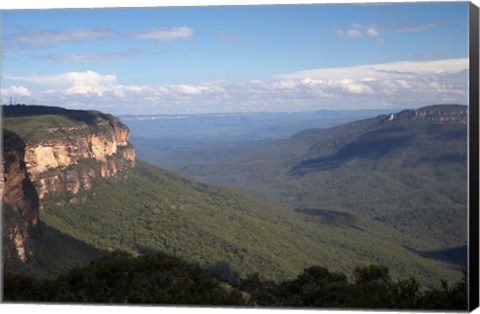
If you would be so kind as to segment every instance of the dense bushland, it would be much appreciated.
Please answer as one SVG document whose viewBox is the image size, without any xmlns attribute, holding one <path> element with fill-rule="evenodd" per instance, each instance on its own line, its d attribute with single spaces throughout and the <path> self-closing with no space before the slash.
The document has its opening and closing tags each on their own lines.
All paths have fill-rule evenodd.
<svg viewBox="0 0 480 314">
<path fill-rule="evenodd" d="M 75 194 L 59 193 L 45 198 L 43 208 L 40 213 L 43 221 L 49 226 L 68 236 L 83 242 L 98 250 L 105 251 L 122 250 L 134 254 L 141 254 L 161 251 L 199 264 L 206 268 L 226 263 L 243 277 L 255 271 L 261 274 L 267 279 L 280 280 L 291 280 L 306 267 L 319 264 L 335 271 L 346 272 L 360 264 L 365 265 L 376 263 L 389 266 L 393 275 L 402 277 L 406 274 L 415 273 L 422 285 L 439 286 L 440 279 L 444 278 L 452 282 L 460 279 L 461 273 L 450 265 L 420 256 L 404 246 L 409 243 L 401 234 L 391 233 L 379 224 L 365 223 L 359 216 L 337 217 L 307 217 L 303 214 L 277 206 L 232 189 L 212 186 L 196 182 L 176 174 L 150 165 L 138 160 L 128 179 L 121 182 L 105 179 L 94 180 L 93 189 Z"/>
<path fill-rule="evenodd" d="M 210 271 L 201 268 L 198 264 L 186 262 L 178 258 L 162 253 L 146 254 L 135 257 L 128 253 L 120 251 L 115 251 L 100 259 L 92 261 L 87 267 L 76 267 L 54 279 L 39 279 L 17 275 L 6 275 L 4 279 L 4 301 L 90 303 L 112 303 L 218 305 L 277 307 L 355 308 L 424 309 L 452 309 L 459 310 L 467 308 L 467 286 L 466 277 L 452 286 L 443 281 L 441 289 L 422 289 L 415 278 L 392 280 L 387 267 L 376 265 L 355 268 L 352 278 L 340 272 L 331 272 L 326 268 L 318 266 L 309 267 L 294 279 L 280 282 L 264 280 L 257 272 L 241 279 L 234 272 Z"/>
</svg>

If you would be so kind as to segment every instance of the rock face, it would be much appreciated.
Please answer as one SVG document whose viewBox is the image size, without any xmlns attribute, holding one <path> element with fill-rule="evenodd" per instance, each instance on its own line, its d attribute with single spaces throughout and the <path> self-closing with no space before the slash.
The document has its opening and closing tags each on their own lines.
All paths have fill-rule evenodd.
<svg viewBox="0 0 480 314">
<path fill-rule="evenodd" d="M 112 125 L 111 132 L 105 132 L 105 133 L 81 135 L 69 138 L 68 140 L 44 140 L 35 145 L 26 147 L 25 161 L 30 174 L 34 180 L 40 174 L 50 169 L 78 164 L 79 160 L 84 159 L 96 159 L 97 161 L 104 162 L 111 156 L 116 154 L 128 145 L 128 137 L 129 131 L 125 126 L 119 125 Z M 134 161 L 134 156 L 128 155 L 131 161 Z"/>
<path fill-rule="evenodd" d="M 121 180 L 127 178 L 129 170 L 135 166 L 135 152 L 128 142 L 129 129 L 118 122 L 105 131 L 89 134 L 70 136 L 65 140 L 57 139 L 46 139 L 32 145 L 27 145 L 25 152 L 25 163 L 31 179 L 36 185 L 40 200 L 44 198 L 46 194 L 64 191 L 71 192 L 75 194 L 81 189 L 91 189 L 91 179 L 98 177 L 108 177 Z"/>
<path fill-rule="evenodd" d="M 467 124 L 468 122 L 468 109 L 466 106 L 458 105 L 445 105 L 441 106 L 435 105 L 433 106 L 424 107 L 418 110 L 405 110 L 396 114 L 392 114 L 387 116 L 387 121 L 393 121 L 398 118 L 414 119 L 419 120 L 419 119 L 423 120 L 428 121 L 435 124 L 448 124 L 452 123 Z"/>
<path fill-rule="evenodd" d="M 466 106 L 451 106 L 449 109 L 451 110 L 440 110 L 435 105 L 430 107 L 426 107 L 421 110 L 416 111 L 417 115 L 424 118 L 429 121 L 439 124 L 449 123 L 453 123 L 468 124 L 468 111 Z"/>
<path fill-rule="evenodd" d="M 135 164 L 135 151 L 128 141 L 129 129 L 115 117 L 96 112 L 80 111 L 72 111 L 50 107 L 35 106 L 32 110 L 28 105 L 10 108 L 4 108 L 3 133 L 2 173 L 0 181 L 0 190 L 2 194 L 3 214 L 3 251 L 5 259 L 17 258 L 22 262 L 27 261 L 33 254 L 30 243 L 33 230 L 39 223 L 39 211 L 46 196 L 62 192 L 76 194 L 82 190 L 91 190 L 94 178 L 108 178 L 112 180 L 123 180 L 127 178 L 131 169 Z M 65 204 L 78 201 L 74 196 L 61 201 Z"/>
<path fill-rule="evenodd" d="M 12 132 L 3 129 L 2 175 L 0 182 L 0 190 L 2 194 L 3 212 L 3 235 L 4 245 L 3 252 L 5 258 L 11 258 L 15 255 L 22 262 L 26 261 L 32 253 L 28 248 L 29 236 L 29 230 L 37 225 L 39 221 L 39 200 L 34 185 L 30 180 L 25 166 L 24 159 L 25 144 L 19 136 Z"/>
</svg>

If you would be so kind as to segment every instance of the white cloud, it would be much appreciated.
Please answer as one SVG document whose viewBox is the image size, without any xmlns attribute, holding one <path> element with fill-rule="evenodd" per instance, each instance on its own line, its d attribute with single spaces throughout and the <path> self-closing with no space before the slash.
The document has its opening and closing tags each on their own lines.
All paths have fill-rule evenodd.
<svg viewBox="0 0 480 314">
<path fill-rule="evenodd" d="M 31 95 L 30 91 L 26 88 L 22 86 L 15 86 L 13 85 L 9 87 L 11 88 L 3 89 L 2 87 L 1 92 L 1 94 L 7 96 L 5 95 L 12 96 L 29 96 Z"/>
<path fill-rule="evenodd" d="M 351 94 L 370 94 L 374 93 L 374 91 L 371 85 L 365 83 L 359 82 L 354 81 L 350 79 L 344 79 L 346 80 L 341 80 L 338 82 L 342 87 L 343 90 Z M 364 81 L 367 82 L 369 81 Z"/>
<path fill-rule="evenodd" d="M 435 23 L 431 22 L 433 23 L 417 24 L 399 26 L 395 27 L 385 28 L 385 32 L 399 33 L 412 32 L 419 32 L 424 31 L 438 27 L 440 25 L 437 23 Z"/>
<path fill-rule="evenodd" d="M 91 94 L 98 96 L 102 96 L 105 92 L 115 85 L 116 79 L 116 75 L 101 75 L 93 71 L 86 71 L 84 72 L 70 72 L 59 74 L 51 75 L 19 77 L 15 76 L 4 76 L 8 79 L 29 82 L 49 87 L 52 88 L 45 93 L 54 94 L 56 93 L 69 95 L 78 94 L 86 95 Z"/>
<path fill-rule="evenodd" d="M 424 31 L 438 27 L 438 23 L 432 23 L 406 25 L 390 27 L 382 27 L 375 25 L 365 25 L 357 23 L 352 23 L 349 27 L 345 28 L 340 28 L 336 30 L 337 34 L 344 37 L 354 38 L 363 37 L 377 37 L 384 33 L 396 33 L 419 32 Z"/>
<path fill-rule="evenodd" d="M 341 36 L 345 36 L 351 38 L 356 38 L 366 36 L 375 37 L 380 35 L 380 32 L 377 26 L 373 25 L 364 25 L 356 23 L 354 23 L 348 28 L 341 28 L 337 29 L 337 34 Z"/>
<path fill-rule="evenodd" d="M 421 104 L 437 103 L 445 99 L 451 99 L 461 103 L 467 103 L 467 92 L 469 59 L 452 59 L 422 62 L 410 62 L 412 61 L 364 65 L 340 68 L 325 68 L 306 70 L 278 76 L 278 80 L 303 80 L 307 79 L 322 83 L 318 86 L 323 88 L 327 93 L 339 96 L 338 102 L 349 103 L 349 106 L 362 104 L 362 99 L 368 96 L 376 98 L 371 98 L 372 104 L 387 103 L 395 104 L 399 107 L 417 102 Z"/>
<path fill-rule="evenodd" d="M 59 44 L 84 42 L 94 40 L 102 40 L 114 38 L 118 36 L 116 32 L 112 30 L 104 28 L 98 28 L 96 29 L 86 29 L 60 30 L 25 31 L 5 35 L 5 46 L 9 49 L 23 49 L 46 48 L 55 46 Z"/>
<path fill-rule="evenodd" d="M 114 74 L 101 74 L 93 71 L 60 73 L 53 75 L 20 77 L 6 76 L 7 79 L 45 85 L 48 89 L 31 97 L 35 102 L 63 106 L 82 106 L 115 113 L 135 112 L 140 113 L 230 112 L 235 111 L 288 111 L 345 108 L 409 108 L 444 102 L 467 103 L 468 89 L 468 58 L 425 62 L 401 62 L 361 65 L 351 67 L 314 69 L 281 75 L 271 80 L 254 80 L 236 83 L 223 81 L 204 82 L 196 84 L 138 85 L 121 85 Z"/>
<path fill-rule="evenodd" d="M 139 52 L 133 49 L 128 49 L 130 50 L 115 52 L 108 53 L 86 54 L 52 54 L 40 56 L 32 56 L 36 59 L 40 59 L 61 62 L 71 62 L 94 61 L 106 61 L 116 59 L 126 58 L 138 56 Z"/>
<path fill-rule="evenodd" d="M 9 104 L 11 100 L 12 101 L 19 103 L 21 103 L 25 102 L 30 99 L 31 93 L 26 87 L 20 85 L 20 86 L 11 85 L 9 88 L 0 88 L 0 92 L 1 100 L 2 104 Z"/>
<path fill-rule="evenodd" d="M 367 27 L 366 31 L 367 35 L 372 36 L 379 36 L 380 34 L 379 30 L 374 26 L 369 26 L 371 27 Z"/>
<path fill-rule="evenodd" d="M 183 84 L 180 85 L 172 87 L 170 87 L 174 89 L 179 93 L 189 95 L 198 95 L 202 93 L 203 91 L 207 91 L 209 89 L 208 88 L 200 86 L 191 86 Z"/>
<path fill-rule="evenodd" d="M 11 86 L 9 90 L 11 94 L 22 96 L 30 96 L 31 94 L 28 89 L 22 86 Z"/>
<path fill-rule="evenodd" d="M 195 34 L 191 28 L 184 26 L 180 27 L 174 28 L 156 28 L 148 31 L 132 33 L 131 36 L 134 39 L 144 40 L 165 41 L 170 41 L 187 39 L 193 36 Z"/>
<path fill-rule="evenodd" d="M 347 29 L 349 30 L 345 30 L 345 34 L 349 37 L 359 37 L 363 36 L 362 31 L 357 29 Z"/>
<path fill-rule="evenodd" d="M 469 58 L 461 58 L 459 59 L 450 59 L 430 61 L 407 61 L 378 64 L 373 64 L 336 68 L 325 68 L 313 69 L 295 72 L 278 76 L 279 79 L 300 79 L 304 78 L 319 79 L 342 79 L 346 78 L 359 79 L 367 78 L 380 79 L 395 76 L 403 76 L 435 73 L 448 72 L 459 72 L 469 68 Z"/>
<path fill-rule="evenodd" d="M 157 28 L 146 31 L 128 34 L 121 34 L 113 30 L 106 28 L 82 29 L 58 30 L 42 30 L 38 31 L 24 30 L 4 35 L 4 46 L 7 49 L 39 49 L 55 47 L 61 44 L 74 43 L 80 43 L 89 41 L 113 39 L 123 36 L 127 36 L 131 38 L 141 40 L 170 41 L 181 40 L 191 38 L 194 34 L 193 30 L 185 26 L 180 27 L 168 28 Z M 46 56 L 50 59 L 57 61 L 67 61 L 96 60 L 100 59 L 122 57 L 118 54 L 112 53 L 110 54 L 89 54 L 56 55 Z"/>
</svg>

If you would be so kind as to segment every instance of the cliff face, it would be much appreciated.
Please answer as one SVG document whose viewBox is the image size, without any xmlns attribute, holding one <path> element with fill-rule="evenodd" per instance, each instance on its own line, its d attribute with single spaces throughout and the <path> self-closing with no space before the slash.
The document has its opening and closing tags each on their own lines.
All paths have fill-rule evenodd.
<svg viewBox="0 0 480 314">
<path fill-rule="evenodd" d="M 66 167 L 77 164 L 79 160 L 87 158 L 94 159 L 100 162 L 106 161 L 107 157 L 112 156 L 128 145 L 128 136 L 129 132 L 127 128 L 117 124 L 113 124 L 110 132 L 106 131 L 98 133 L 74 136 L 64 139 L 52 139 L 54 140 L 45 139 L 34 145 L 27 145 L 25 157 L 25 162 L 34 180 L 40 174 L 50 169 L 60 167 Z"/>
<path fill-rule="evenodd" d="M 128 177 L 129 170 L 135 166 L 135 151 L 128 141 L 129 130 L 118 118 L 95 111 L 69 110 L 56 107 L 32 106 L 3 106 L 5 128 L 18 134 L 25 144 L 23 160 L 30 180 L 34 183 L 40 200 L 44 199 L 46 195 L 65 191 L 75 194 L 82 189 L 91 189 L 93 178 L 100 177 L 122 180 Z"/>
<path fill-rule="evenodd" d="M 428 111 L 421 111 L 417 112 L 417 115 L 426 119 L 431 122 L 439 124 L 453 123 L 468 124 L 468 112 L 465 108 L 465 110 L 452 111 L 446 112 L 434 111 L 436 110 Z"/>
<path fill-rule="evenodd" d="M 32 253 L 28 248 L 28 243 L 30 238 L 29 233 L 30 228 L 35 227 L 39 221 L 39 200 L 34 185 L 30 180 L 25 166 L 24 159 L 25 144 L 19 136 L 12 132 L 3 129 L 2 175 L 0 182 L 0 192 L 2 193 L 3 213 L 3 233 L 4 245 L 3 252 L 5 258 L 11 258 L 15 256 L 24 263 Z"/>
<path fill-rule="evenodd" d="M 398 118 L 402 118 L 418 120 L 425 120 L 435 124 L 452 124 L 450 123 L 467 124 L 468 122 L 468 110 L 467 106 L 457 105 L 451 105 L 437 106 L 433 105 L 435 106 L 430 106 L 421 108 L 417 110 L 407 110 L 400 112 L 397 114 L 392 114 L 388 116 L 388 120 L 392 121 Z"/>
<path fill-rule="evenodd" d="M 91 190 L 94 178 L 108 178 L 114 180 L 123 180 L 128 177 L 130 169 L 135 166 L 135 151 L 128 141 L 129 131 L 117 118 L 96 112 L 84 111 L 74 111 L 51 107 L 10 106 L 4 107 L 3 130 L 2 174 L 0 182 L 0 190 L 2 194 L 3 212 L 3 237 L 4 243 L 3 252 L 6 259 L 17 258 L 22 262 L 26 262 L 33 253 L 30 248 L 32 230 L 39 224 L 39 209 L 47 196 L 62 192 L 77 194 L 80 190 Z M 65 204 L 76 201 L 75 197 L 62 200 Z"/>
<path fill-rule="evenodd" d="M 35 182 L 40 200 L 44 198 L 46 194 L 67 191 L 76 194 L 81 189 L 90 189 L 92 179 L 96 177 L 108 177 L 121 180 L 127 178 L 129 169 L 135 166 L 135 152 L 128 142 L 129 129 L 119 123 L 110 125 L 108 129 L 95 133 L 70 136 L 65 139 L 46 139 L 32 145 L 27 145 L 25 152 L 25 163 L 31 179 Z"/>
</svg>

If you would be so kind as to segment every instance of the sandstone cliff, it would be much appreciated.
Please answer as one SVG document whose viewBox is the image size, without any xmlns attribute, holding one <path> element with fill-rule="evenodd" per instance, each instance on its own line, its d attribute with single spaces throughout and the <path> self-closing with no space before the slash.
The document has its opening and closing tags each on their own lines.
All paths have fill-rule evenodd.
<svg viewBox="0 0 480 314">
<path fill-rule="evenodd" d="M 390 114 L 387 118 L 390 122 L 398 118 L 404 118 L 414 120 L 422 120 L 427 121 L 431 123 L 438 124 L 468 124 L 468 109 L 466 106 L 458 105 L 434 105 L 421 108 L 417 110 L 405 110 L 400 112 L 396 114 Z"/>
<path fill-rule="evenodd" d="M 112 180 L 123 180 L 128 177 L 130 169 L 135 166 L 135 151 L 128 141 L 129 129 L 115 117 L 91 111 L 73 111 L 60 108 L 35 106 L 7 106 L 2 108 L 4 113 L 2 121 L 3 131 L 3 147 L 0 189 L 2 194 L 4 255 L 6 259 L 16 258 L 25 263 L 33 253 L 30 248 L 32 229 L 39 225 L 39 211 L 46 196 L 62 192 L 70 193 L 69 199 L 61 200 L 66 202 L 77 201 L 73 195 L 82 190 L 91 190 L 95 178 L 108 178 Z"/>
<path fill-rule="evenodd" d="M 81 189 L 90 189 L 92 179 L 96 177 L 108 177 L 116 179 L 127 179 L 129 169 L 135 165 L 135 152 L 128 142 L 128 130 L 125 126 L 114 124 L 111 129 L 96 133 L 72 136 L 65 139 L 46 139 L 32 145 L 27 145 L 25 151 L 25 163 L 31 179 L 36 185 L 40 200 L 44 198 L 46 194 L 65 191 L 75 194 Z"/>
<path fill-rule="evenodd" d="M 135 151 L 128 141 L 129 129 L 115 117 L 96 112 L 69 110 L 51 107 L 26 106 L 5 107 L 5 127 L 19 134 L 25 142 L 24 162 L 30 179 L 35 185 L 40 200 L 44 199 L 46 195 L 66 191 L 75 194 L 82 189 L 90 189 L 92 185 L 92 180 L 97 177 L 110 178 L 117 180 L 122 180 L 128 177 L 129 170 L 135 166 Z"/>
<path fill-rule="evenodd" d="M 39 221 L 39 214 L 38 210 L 39 204 L 38 196 L 34 187 L 28 176 L 24 161 L 25 144 L 19 136 L 12 132 L 3 129 L 2 175 L 0 181 L 0 192 L 2 193 L 3 213 L 3 236 L 4 246 L 3 250 L 4 258 L 13 258 L 15 255 L 20 261 L 24 262 L 32 253 L 29 248 L 28 242 L 30 238 L 29 233 L 30 228 L 35 227 Z"/>
</svg>

